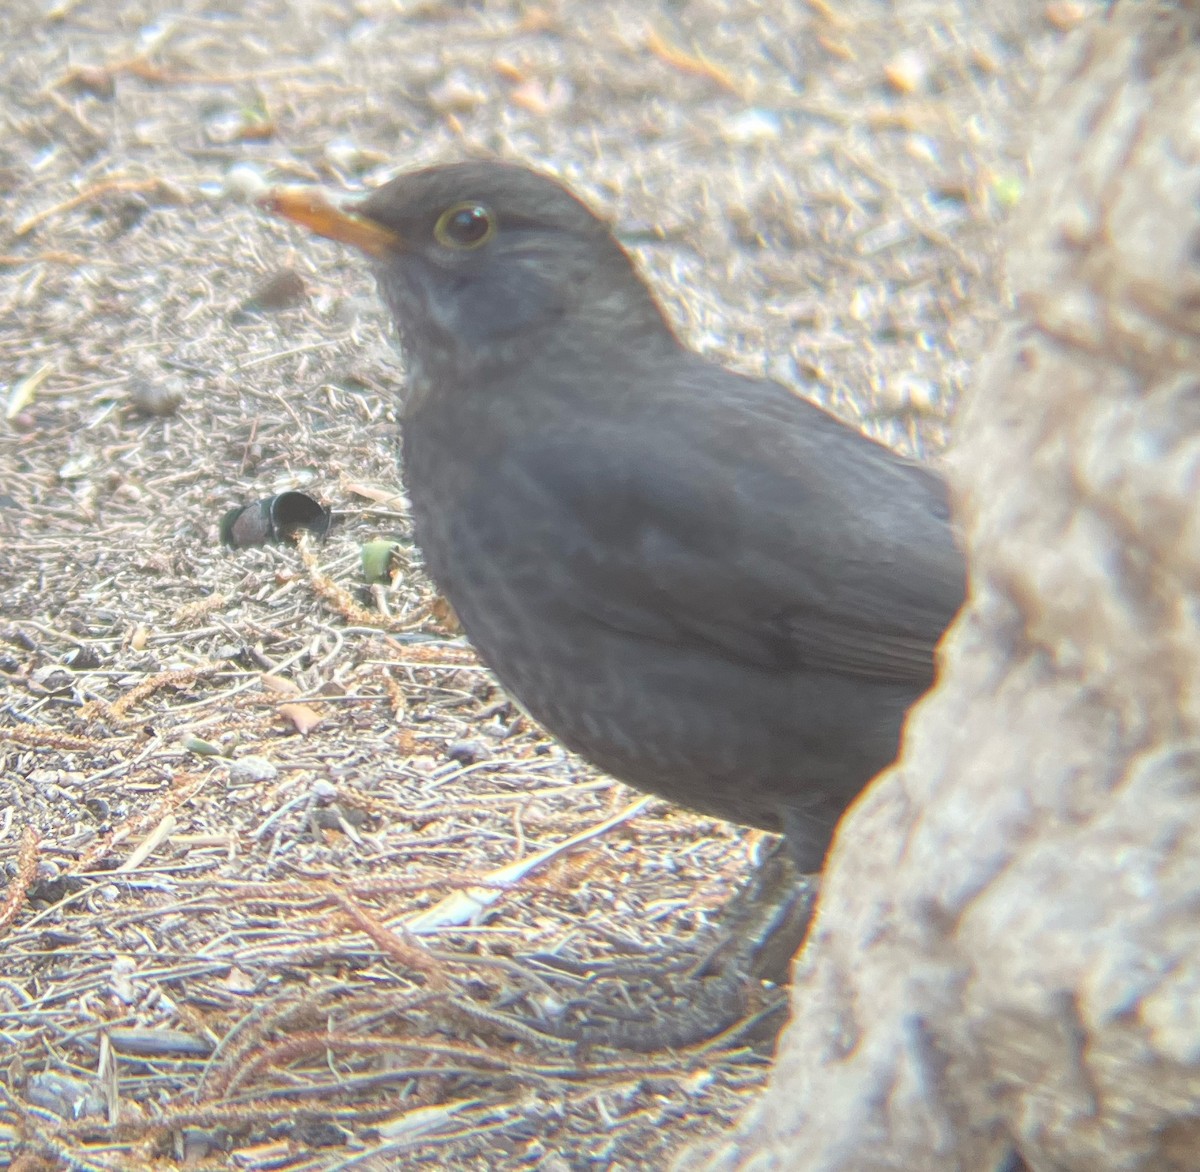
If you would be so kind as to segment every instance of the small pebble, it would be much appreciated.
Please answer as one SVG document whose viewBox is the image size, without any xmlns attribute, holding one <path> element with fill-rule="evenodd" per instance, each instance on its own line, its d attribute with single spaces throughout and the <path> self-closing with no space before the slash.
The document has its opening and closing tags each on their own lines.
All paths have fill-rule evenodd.
<svg viewBox="0 0 1200 1172">
<path fill-rule="evenodd" d="M 881 388 L 880 397 L 884 406 L 889 410 L 897 413 L 930 414 L 935 410 L 938 398 L 935 387 L 929 380 L 912 373 L 902 373 L 897 378 L 887 380 Z"/>
<path fill-rule="evenodd" d="M 1087 6 L 1078 0 L 1053 0 L 1045 5 L 1044 13 L 1047 22 L 1056 29 L 1064 32 L 1069 31 L 1081 23 L 1087 14 Z"/>
<path fill-rule="evenodd" d="M 884 66 L 884 76 L 891 88 L 902 94 L 911 94 L 925 88 L 928 81 L 930 67 L 929 62 L 925 55 L 914 49 L 908 49 L 900 52 Z"/>
<path fill-rule="evenodd" d="M 733 116 L 723 123 L 724 136 L 728 142 L 744 145 L 767 142 L 778 139 L 782 131 L 782 124 L 778 115 L 773 111 L 757 108 L 749 108 Z"/>
<path fill-rule="evenodd" d="M 935 164 L 939 163 L 940 157 L 937 143 L 927 135 L 919 134 L 908 135 L 904 144 L 905 150 L 909 157 L 920 162 Z"/>
<path fill-rule="evenodd" d="M 56 665 L 48 665 L 34 670 L 30 675 L 30 681 L 46 693 L 56 693 L 69 692 L 73 686 L 73 678 L 68 670 Z"/>
<path fill-rule="evenodd" d="M 230 762 L 229 771 L 230 780 L 242 783 L 270 781 L 276 779 L 278 775 L 278 769 L 272 762 L 262 756 L 248 755 Z"/>
<path fill-rule="evenodd" d="M 295 305 L 304 300 L 307 292 L 306 283 L 298 272 L 291 268 L 284 268 L 268 276 L 255 290 L 251 297 L 243 307 L 264 310 L 275 310 Z"/>
<path fill-rule="evenodd" d="M 238 163 L 229 168 L 224 177 L 222 193 L 225 197 L 249 203 L 257 199 L 269 189 L 270 185 L 258 167 L 249 163 Z"/>
<path fill-rule="evenodd" d="M 440 113 L 466 113 L 474 110 L 486 103 L 488 99 L 487 90 L 464 73 L 456 72 L 446 77 L 441 83 L 431 88 L 427 93 L 427 101 L 432 108 Z"/>
<path fill-rule="evenodd" d="M 447 757 L 464 765 L 468 765 L 491 756 L 491 751 L 488 746 L 481 741 L 476 739 L 455 741 L 446 748 Z"/>
<path fill-rule="evenodd" d="M 245 112 L 239 109 L 230 108 L 214 110 L 203 119 L 202 123 L 205 135 L 209 142 L 219 145 L 227 145 L 235 142 L 241 138 L 247 124 L 247 118 Z"/>
<path fill-rule="evenodd" d="M 129 400 L 139 413 L 147 416 L 164 417 L 176 412 L 184 399 L 184 384 L 182 379 L 172 376 L 156 376 L 151 378 L 138 376 L 130 379 L 127 385 Z"/>
</svg>

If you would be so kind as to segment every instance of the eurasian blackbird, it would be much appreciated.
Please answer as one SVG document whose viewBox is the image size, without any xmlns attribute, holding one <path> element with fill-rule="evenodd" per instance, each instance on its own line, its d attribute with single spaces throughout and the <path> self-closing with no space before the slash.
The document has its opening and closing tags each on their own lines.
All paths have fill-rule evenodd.
<svg viewBox="0 0 1200 1172">
<path fill-rule="evenodd" d="M 523 167 L 491 161 L 447 164 L 399 176 L 347 211 L 299 191 L 277 191 L 266 199 L 271 210 L 368 253 L 397 326 L 410 377 L 402 428 L 403 472 L 427 569 L 454 608 L 470 640 L 510 693 L 561 742 L 619 779 L 707 814 L 784 833 L 800 870 L 818 871 L 837 819 L 870 779 L 894 759 L 906 714 L 933 679 L 935 646 L 964 597 L 964 561 L 952 530 L 944 482 L 775 382 L 741 376 L 684 348 L 612 231 L 560 183 Z"/>
</svg>

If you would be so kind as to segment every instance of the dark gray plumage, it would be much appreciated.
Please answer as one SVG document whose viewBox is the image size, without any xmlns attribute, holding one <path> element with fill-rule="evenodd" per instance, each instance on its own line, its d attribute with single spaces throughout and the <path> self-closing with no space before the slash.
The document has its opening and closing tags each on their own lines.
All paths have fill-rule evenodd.
<svg viewBox="0 0 1200 1172">
<path fill-rule="evenodd" d="M 867 782 L 894 758 L 906 712 L 932 681 L 934 646 L 964 598 L 964 566 L 949 523 L 944 482 L 775 383 L 741 377 L 684 349 L 609 229 L 557 182 L 520 167 L 475 161 L 402 175 L 346 213 L 292 217 L 371 252 L 413 376 L 403 424 L 404 473 L 428 570 L 458 614 L 471 641 L 510 692 L 562 742 L 621 780 L 721 818 L 786 832 L 799 866 L 818 870 L 836 820 Z"/>
</svg>

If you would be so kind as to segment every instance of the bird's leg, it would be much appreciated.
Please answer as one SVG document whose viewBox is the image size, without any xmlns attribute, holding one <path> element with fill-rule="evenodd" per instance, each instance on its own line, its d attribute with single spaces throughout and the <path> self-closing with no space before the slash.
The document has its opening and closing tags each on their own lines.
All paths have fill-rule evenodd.
<svg viewBox="0 0 1200 1172">
<path fill-rule="evenodd" d="M 656 962 L 616 963 L 588 975 L 586 995 L 569 1000 L 559 1011 L 520 1019 L 525 1027 L 590 1048 L 595 1046 L 646 1052 L 697 1045 L 737 1029 L 744 1021 L 746 1029 L 738 1036 L 772 1042 L 785 1019 L 787 970 L 791 959 L 803 940 L 816 897 L 817 877 L 800 875 L 783 843 L 775 843 L 749 881 L 725 907 L 721 919 L 704 938 L 700 948 L 684 957 L 665 957 Z"/>
</svg>

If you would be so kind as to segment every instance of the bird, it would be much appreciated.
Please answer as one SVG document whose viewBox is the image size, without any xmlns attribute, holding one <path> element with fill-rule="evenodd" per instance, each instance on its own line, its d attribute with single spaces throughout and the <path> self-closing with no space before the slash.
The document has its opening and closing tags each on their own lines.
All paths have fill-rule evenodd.
<svg viewBox="0 0 1200 1172">
<path fill-rule="evenodd" d="M 425 565 L 480 656 L 510 695 L 561 743 L 617 779 L 709 816 L 782 834 L 801 873 L 819 872 L 840 816 L 870 781 L 896 758 L 907 713 L 935 679 L 935 647 L 965 598 L 966 570 L 944 479 L 928 465 L 903 457 L 779 382 L 743 376 L 686 347 L 609 225 L 557 179 L 517 163 L 470 159 L 402 173 L 352 205 L 337 205 L 314 190 L 275 188 L 262 200 L 267 210 L 366 254 L 396 326 L 408 384 L 401 420 L 401 468 Z"/>
</svg>

